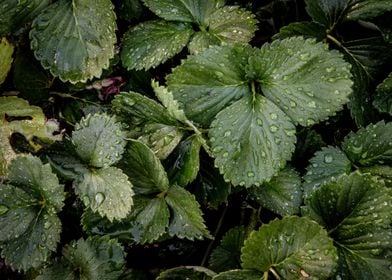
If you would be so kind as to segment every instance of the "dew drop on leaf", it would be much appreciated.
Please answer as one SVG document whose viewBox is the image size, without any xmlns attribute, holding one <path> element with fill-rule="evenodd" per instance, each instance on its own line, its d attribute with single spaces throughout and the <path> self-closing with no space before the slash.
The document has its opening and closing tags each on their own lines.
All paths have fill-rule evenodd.
<svg viewBox="0 0 392 280">
<path fill-rule="evenodd" d="M 332 163 L 333 159 L 332 155 L 329 154 L 325 154 L 324 158 L 324 162 L 327 163 Z"/>
<path fill-rule="evenodd" d="M 105 195 L 101 192 L 98 192 L 95 196 L 95 200 L 98 205 L 101 205 L 105 199 Z"/>
</svg>

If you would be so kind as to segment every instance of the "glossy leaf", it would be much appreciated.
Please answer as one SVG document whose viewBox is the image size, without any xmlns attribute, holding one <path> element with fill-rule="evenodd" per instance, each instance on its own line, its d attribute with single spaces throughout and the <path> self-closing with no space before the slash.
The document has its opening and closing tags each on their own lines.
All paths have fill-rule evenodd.
<svg viewBox="0 0 392 280">
<path fill-rule="evenodd" d="M 235 270 L 231 270 L 220 273 L 212 279 L 215 280 L 265 280 L 264 276 L 259 272 L 255 270 L 242 270 L 239 269 Z"/>
<path fill-rule="evenodd" d="M 198 266 L 181 266 L 183 267 L 178 267 L 166 270 L 161 273 L 160 274 L 156 279 L 159 280 L 181 280 L 185 279 L 190 280 L 211 280 L 214 275 L 215 277 L 216 273 L 206 268 Z"/>
<path fill-rule="evenodd" d="M 331 276 L 336 265 L 337 258 L 336 249 L 333 245 L 332 240 L 327 236 L 327 232 L 318 224 L 305 217 L 285 217 L 281 220 L 275 220 L 261 227 L 258 231 L 252 232 L 250 236 L 245 242 L 242 252 L 241 258 L 243 268 L 257 270 L 265 273 L 273 269 L 282 279 L 300 279 L 301 275 L 313 276 L 319 279 L 326 279 Z"/>
<path fill-rule="evenodd" d="M 171 236 L 176 236 L 180 238 L 184 238 L 192 240 L 197 239 L 201 239 L 204 237 L 211 237 L 205 225 L 202 217 L 202 213 L 196 200 L 194 196 L 183 188 L 176 186 L 171 186 L 167 192 L 165 199 L 171 210 L 172 214 L 171 220 L 169 226 L 168 231 Z"/>
<path fill-rule="evenodd" d="M 324 26 L 319 24 L 315 22 L 311 22 L 304 21 L 302 22 L 294 22 L 282 27 L 279 31 L 279 33 L 275 34 L 272 39 L 284 39 L 289 37 L 298 36 L 302 36 L 305 38 L 315 38 L 318 40 L 316 41 L 321 41 L 326 38 L 326 31 Z"/>
<path fill-rule="evenodd" d="M 84 0 L 74 0 L 70 1 L 62 0 L 52 4 L 47 8 L 34 20 L 30 34 L 31 42 L 31 47 L 34 51 L 36 58 L 40 61 L 44 68 L 49 70 L 55 77 L 59 77 L 63 81 L 70 81 L 71 83 L 84 82 L 95 77 L 100 77 L 102 73 L 102 69 L 108 68 L 110 59 L 114 57 L 114 46 L 116 42 L 116 18 L 111 1 L 107 0 L 90 1 Z"/>
<path fill-rule="evenodd" d="M 185 47 L 194 32 L 190 24 L 174 22 L 168 22 L 160 20 L 156 20 L 154 21 L 142 22 L 130 29 L 124 36 L 121 57 L 123 65 L 129 69 L 134 69 L 139 70 L 143 69 L 147 70 L 160 64 L 163 63 L 181 51 Z"/>
<path fill-rule="evenodd" d="M 223 47 L 212 47 L 198 55 L 189 56 L 182 64 L 174 69 L 172 73 L 167 76 L 168 89 L 173 93 L 175 99 L 178 100 L 188 118 L 204 126 L 208 126 L 218 112 L 243 96 L 249 93 L 249 88 L 245 78 L 245 73 L 243 68 L 247 61 L 249 55 L 253 50 L 249 47 L 238 46 L 232 47 L 227 46 Z"/>
<path fill-rule="evenodd" d="M 192 37 L 191 40 L 188 45 L 188 49 L 191 54 L 196 54 L 203 51 L 204 50 L 215 45 L 220 45 L 220 39 L 212 33 L 205 31 L 198 31 L 200 32 L 196 32 Z"/>
<path fill-rule="evenodd" d="M 302 202 L 301 180 L 298 173 L 293 168 L 285 168 L 277 173 L 269 182 L 263 184 L 259 187 L 254 187 L 250 189 L 250 195 L 262 206 L 282 216 L 289 215 L 298 214 L 300 209 L 299 208 Z"/>
<path fill-rule="evenodd" d="M 359 169 L 361 173 L 369 173 L 373 176 L 379 177 L 379 178 L 383 180 L 386 186 L 390 188 L 392 187 L 392 167 L 388 165 L 372 165 L 374 166 L 364 167 L 360 167 Z"/>
<path fill-rule="evenodd" d="M 392 10 L 392 2 L 389 0 L 354 0 L 350 2 L 350 7 L 347 13 L 346 18 L 349 20 L 362 20 L 372 18 Z"/>
<path fill-rule="evenodd" d="M 390 73 L 386 79 L 380 84 L 378 85 L 376 89 L 377 93 L 374 99 L 373 105 L 377 108 L 378 111 L 383 113 L 387 113 L 392 116 L 392 73 Z"/>
<path fill-rule="evenodd" d="M 240 258 L 241 254 L 241 248 L 243 247 L 244 241 L 246 237 L 245 233 L 245 229 L 242 227 L 235 227 L 226 232 L 222 238 L 219 245 L 213 250 L 210 256 L 209 262 L 209 266 L 213 271 L 217 272 L 221 272 L 234 269 L 241 268 L 241 262 Z"/>
<path fill-rule="evenodd" d="M 316 43 L 314 39 L 309 39 L 305 40 L 300 37 L 294 37 L 282 40 L 276 40 L 269 44 L 264 44 L 259 52 L 250 58 L 247 73 L 248 77 L 253 78 L 260 82 L 262 91 L 267 98 L 273 102 L 296 123 L 305 126 L 309 126 L 327 118 L 342 109 L 352 91 L 351 87 L 353 83 L 351 80 L 350 65 L 343 60 L 340 54 L 335 51 L 329 51 L 327 45 L 320 43 Z"/>
<path fill-rule="evenodd" d="M 200 161 L 199 152 L 200 154 L 200 148 L 202 143 L 199 135 L 194 134 L 186 139 L 180 143 L 171 156 L 168 160 L 168 164 L 169 168 L 168 174 L 170 178 L 171 183 L 180 186 L 185 186 L 194 181 L 199 171 Z"/>
<path fill-rule="evenodd" d="M 306 203 L 308 215 L 324 226 L 337 247 L 339 252 L 339 261 L 338 274 L 341 278 L 360 279 L 390 279 L 390 262 L 385 254 L 391 247 L 391 241 L 392 233 L 390 227 L 392 220 L 392 206 L 391 202 L 392 196 L 390 189 L 386 188 L 383 182 L 373 177 L 355 172 L 350 175 L 344 175 L 339 178 L 326 183 L 313 193 Z"/>
<path fill-rule="evenodd" d="M 169 181 L 165 170 L 157 156 L 144 144 L 135 140 L 129 140 L 125 153 L 121 163 L 122 168 L 133 183 L 135 187 L 135 192 L 138 194 L 160 193 L 168 190 L 169 186 Z"/>
<path fill-rule="evenodd" d="M 75 190 L 76 192 L 83 202 L 85 206 L 90 208 L 94 212 L 98 212 L 101 216 L 106 217 L 111 221 L 114 219 L 124 219 L 130 211 L 133 204 L 133 198 L 132 200 L 133 192 L 132 185 L 129 181 L 127 176 L 119 169 L 114 167 L 108 167 L 101 169 L 93 170 L 88 173 L 84 173 L 78 180 L 74 182 Z"/>
<path fill-rule="evenodd" d="M 349 8 L 350 2 L 354 2 L 356 1 L 344 0 L 337 0 L 331 1 L 325 0 L 315 1 L 309 0 L 305 0 L 307 11 L 314 21 L 326 27 L 327 29 L 332 30 L 337 24 L 343 20 L 346 14 L 346 10 Z"/>
<path fill-rule="evenodd" d="M 31 268 L 38 268 L 49 259 L 51 253 L 55 251 L 60 240 L 61 224 L 60 220 L 56 214 L 62 209 L 64 197 L 63 188 L 59 184 L 57 177 L 52 173 L 49 164 L 43 165 L 41 161 L 37 158 L 32 156 L 20 156 L 13 160 L 9 168 L 9 174 L 8 178 L 11 184 L 0 184 L 0 191 L 2 195 L 0 198 L 0 207 L 1 211 L 0 220 L 0 246 L 2 249 L 2 256 L 13 269 L 26 271 Z"/>
<path fill-rule="evenodd" d="M 307 168 L 307 171 L 304 177 L 304 182 L 303 186 L 305 198 L 310 195 L 324 183 L 334 178 L 338 178 L 340 176 L 344 174 L 349 174 L 352 168 L 352 164 L 345 154 L 338 148 L 329 146 L 323 148 L 319 151 L 315 153 L 314 157 L 310 158 L 310 164 Z"/>
<path fill-rule="evenodd" d="M 347 136 L 342 144 L 342 148 L 353 163 L 363 166 L 369 166 L 377 164 L 390 164 L 392 161 L 392 144 L 391 139 L 392 127 L 392 123 L 385 123 L 383 120 L 375 124 L 371 124 L 364 128 L 359 129 L 356 133 L 352 132 Z"/>
<path fill-rule="evenodd" d="M 75 129 L 72 133 L 72 142 L 79 157 L 87 164 L 94 167 L 107 167 L 119 161 L 124 151 L 124 148 L 126 144 L 125 137 L 126 135 L 120 123 L 116 122 L 115 118 L 105 114 L 96 114 L 92 115 L 90 114 L 81 120 L 75 127 Z"/>
<path fill-rule="evenodd" d="M 199 0 L 162 0 L 158 1 L 152 0 L 142 0 L 148 8 L 153 11 L 156 15 L 169 21 L 179 21 L 188 22 L 203 23 L 205 18 L 215 10 L 218 8 L 223 6 L 225 0 L 213 0 L 209 1 Z"/>
<path fill-rule="evenodd" d="M 295 139 L 295 128 L 284 113 L 273 103 L 261 95 L 255 95 L 252 99 L 247 96 L 236 102 L 219 113 L 212 124 L 209 133 L 212 150 L 215 160 L 215 164 L 220 170 L 224 177 L 234 185 L 242 185 L 248 187 L 254 185 L 259 186 L 266 181 L 270 180 L 278 170 L 285 166 L 286 161 L 290 159 L 291 155 L 294 150 Z"/>
<path fill-rule="evenodd" d="M 97 236 L 86 239 L 80 239 L 77 241 L 72 241 L 70 244 L 63 248 L 63 253 L 62 258 L 57 261 L 43 270 L 41 275 L 36 278 L 38 280 L 52 279 L 56 280 L 65 279 L 69 280 L 86 279 L 100 279 L 115 280 L 119 278 L 123 271 L 123 267 L 125 263 L 123 249 L 121 245 L 114 240 L 107 237 L 95 237 Z"/>
<path fill-rule="evenodd" d="M 13 56 L 14 47 L 6 38 L 2 38 L 0 37 L 1 38 L 0 45 L 0 85 L 4 82 L 7 76 L 12 64 L 13 59 L 12 54 Z"/>
</svg>

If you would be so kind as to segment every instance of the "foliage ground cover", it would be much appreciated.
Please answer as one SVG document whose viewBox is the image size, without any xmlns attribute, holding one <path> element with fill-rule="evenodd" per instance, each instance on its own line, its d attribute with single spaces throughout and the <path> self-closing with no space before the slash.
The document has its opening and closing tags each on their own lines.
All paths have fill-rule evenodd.
<svg viewBox="0 0 392 280">
<path fill-rule="evenodd" d="M 0 279 L 187 279 L 198 280 L 309 279 L 392 279 L 392 16 L 392 0 L 270 0 L 262 1 L 208 0 L 38 0 L 22 1 L 0 0 L 0 177 Z"/>
</svg>

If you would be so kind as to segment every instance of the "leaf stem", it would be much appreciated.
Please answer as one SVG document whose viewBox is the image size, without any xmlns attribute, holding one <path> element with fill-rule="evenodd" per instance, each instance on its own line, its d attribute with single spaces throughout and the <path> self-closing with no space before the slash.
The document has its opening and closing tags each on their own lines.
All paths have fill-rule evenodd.
<svg viewBox="0 0 392 280">
<path fill-rule="evenodd" d="M 210 254 L 213 246 L 215 242 L 215 238 L 219 232 L 223 223 L 225 217 L 227 213 L 228 206 L 226 205 L 223 211 L 219 220 L 213 236 L 214 236 L 214 239 L 211 240 L 202 259 L 201 266 L 205 266 L 205 265 L 207 262 L 208 257 Z"/>
<path fill-rule="evenodd" d="M 95 104 L 93 105 L 101 106 L 100 104 L 95 102 L 91 101 L 81 98 L 74 96 L 70 94 L 58 92 L 50 92 L 49 94 L 58 96 L 64 98 L 68 98 L 81 101 L 86 103 Z"/>
<path fill-rule="evenodd" d="M 274 275 L 277 280 L 280 280 L 281 279 L 279 275 L 274 269 L 273 267 L 270 267 L 269 270 Z"/>
<path fill-rule="evenodd" d="M 336 39 L 336 38 L 329 34 L 327 34 L 327 39 L 331 40 L 331 41 L 339 47 L 343 47 L 339 40 Z"/>
<path fill-rule="evenodd" d="M 269 275 L 269 271 L 265 271 L 263 275 L 263 280 L 268 280 Z"/>
</svg>

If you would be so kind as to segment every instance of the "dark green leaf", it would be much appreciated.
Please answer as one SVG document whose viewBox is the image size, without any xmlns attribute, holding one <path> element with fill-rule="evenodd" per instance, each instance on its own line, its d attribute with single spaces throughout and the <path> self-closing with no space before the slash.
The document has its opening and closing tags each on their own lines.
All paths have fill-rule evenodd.
<svg viewBox="0 0 392 280">
<path fill-rule="evenodd" d="M 392 116 L 392 73 L 390 73 L 386 79 L 380 84 L 377 87 L 377 93 L 374 99 L 373 105 L 377 108 L 379 112 L 386 113 L 387 113 Z"/>
<path fill-rule="evenodd" d="M 349 0 L 321 0 L 317 1 L 311 0 L 305 0 L 307 11 L 314 21 L 324 26 L 330 32 L 337 24 L 343 20 L 346 15 L 346 11 L 348 8 L 351 2 L 356 2 Z"/>
<path fill-rule="evenodd" d="M 253 51 L 250 47 L 238 46 L 231 47 L 227 46 L 224 47 L 212 47 L 198 55 L 190 56 L 182 62 L 181 66 L 176 67 L 171 74 L 167 76 L 168 87 L 183 108 L 188 118 L 204 126 L 208 126 L 216 114 L 234 101 L 249 93 L 249 87 L 245 78 L 244 66 L 247 62 L 249 55 Z"/>
<path fill-rule="evenodd" d="M 178 267 L 166 270 L 159 275 L 156 279 L 159 280 L 185 280 L 183 279 L 192 280 L 211 280 L 214 275 L 215 277 L 216 273 L 206 268 L 198 266 L 184 266 L 182 267 Z"/>
<path fill-rule="evenodd" d="M 188 49 L 191 54 L 196 54 L 206 49 L 215 45 L 220 45 L 220 41 L 218 37 L 211 33 L 206 31 L 198 31 L 200 32 L 196 32 L 192 37 L 191 40 L 188 45 Z"/>
<path fill-rule="evenodd" d="M 252 187 L 249 192 L 252 197 L 262 206 L 280 215 L 291 215 L 299 213 L 299 208 L 302 202 L 301 180 L 299 175 L 293 168 L 285 168 L 277 173 L 269 182 L 265 183 L 258 187 Z"/>
<path fill-rule="evenodd" d="M 343 152 L 338 148 L 329 146 L 322 148 L 322 150 L 315 153 L 314 157 L 310 159 L 310 165 L 307 167 L 307 171 L 304 177 L 304 182 L 303 186 L 304 192 L 304 196 L 306 197 L 310 195 L 322 184 L 328 181 L 333 178 L 337 178 L 342 175 L 350 173 L 352 166 L 351 162 Z"/>
<path fill-rule="evenodd" d="M 0 85 L 4 82 L 12 65 L 13 59 L 12 54 L 13 56 L 14 47 L 6 38 L 2 38 L 0 37 L 1 38 L 0 45 Z"/>
<path fill-rule="evenodd" d="M 185 47 L 194 32 L 190 24 L 172 22 L 168 22 L 161 20 L 156 20 L 154 21 L 142 22 L 130 29 L 124 36 L 121 54 L 121 58 L 123 65 L 129 69 L 134 69 L 139 70 L 143 69 L 147 70 L 152 67 L 155 67 L 164 62 L 178 53 Z"/>
<path fill-rule="evenodd" d="M 289 37 L 298 36 L 302 36 L 305 38 L 315 38 L 318 40 L 316 41 L 321 41 L 325 39 L 327 34 L 326 33 L 325 27 L 315 22 L 307 22 L 303 21 L 305 22 L 297 22 L 291 23 L 288 25 L 282 27 L 279 32 L 273 36 L 273 39 L 284 39 Z"/>
<path fill-rule="evenodd" d="M 167 191 L 169 187 L 169 181 L 165 170 L 158 158 L 145 144 L 135 140 L 130 140 L 127 145 L 125 154 L 121 163 L 122 168 L 129 177 L 135 186 L 135 190 L 137 194 L 142 194 L 157 193 Z"/>
<path fill-rule="evenodd" d="M 245 229 L 242 227 L 236 227 L 229 230 L 222 238 L 219 245 L 212 252 L 210 256 L 209 262 L 209 266 L 212 270 L 216 272 L 220 272 L 234 269 L 241 268 L 241 262 L 240 258 L 241 254 L 241 249 L 243 246 L 246 235 L 245 234 Z"/>
<path fill-rule="evenodd" d="M 392 131 L 392 123 L 385 123 L 383 120 L 375 124 L 371 124 L 365 128 L 361 128 L 356 133 L 352 132 L 347 136 L 342 144 L 342 148 L 353 163 L 363 166 L 369 166 L 377 164 L 390 164 L 392 161 L 392 143 L 391 139 Z"/>
<path fill-rule="evenodd" d="M 143 12 L 143 6 L 140 0 L 123 0 L 120 5 L 118 14 L 120 18 L 130 21 L 139 19 Z"/>
<path fill-rule="evenodd" d="M 390 225 L 392 221 L 392 195 L 391 190 L 385 187 L 384 183 L 369 175 L 362 175 L 356 172 L 348 176 L 344 175 L 323 185 L 313 193 L 306 203 L 308 215 L 323 225 L 334 240 L 339 252 L 339 262 L 338 275 L 343 279 L 391 279 L 390 267 L 391 263 L 386 256 L 386 251 L 392 248 L 390 240 L 392 236 Z"/>
<path fill-rule="evenodd" d="M 196 177 L 199 171 L 200 162 L 199 155 L 201 144 L 201 140 L 199 135 L 194 134 L 180 143 L 174 151 L 170 158 L 168 159 L 168 163 L 169 169 L 168 173 L 171 183 L 180 186 L 185 186 L 192 182 Z"/>
<path fill-rule="evenodd" d="M 38 276 L 37 280 L 44 280 L 48 279 L 59 280 L 97 279 L 116 280 L 121 276 L 125 262 L 123 249 L 117 241 L 111 240 L 107 237 L 98 237 L 91 237 L 86 240 L 80 239 L 63 248 L 63 257 L 52 265 L 45 268 L 40 276 Z"/>
<path fill-rule="evenodd" d="M 122 92 L 121 94 L 117 95 L 113 101 L 113 110 L 122 120 L 130 125 L 134 125 L 135 122 L 139 119 L 145 122 L 147 121 L 152 122 L 169 125 L 176 125 L 177 123 L 176 119 L 170 115 L 167 111 L 162 105 L 151 99 L 138 93 L 134 92 Z"/>
<path fill-rule="evenodd" d="M 273 270 L 283 279 L 300 279 L 308 277 L 314 277 L 320 279 L 327 279 L 333 272 L 336 265 L 337 257 L 336 249 L 333 245 L 332 240 L 327 236 L 327 232 L 318 224 L 305 217 L 293 217 L 285 217 L 281 220 L 275 220 L 261 227 L 258 231 L 252 232 L 250 236 L 245 242 L 242 252 L 241 258 L 243 268 L 257 270 L 265 273 L 269 271 Z"/>
<path fill-rule="evenodd" d="M 115 118 L 105 114 L 99 114 L 89 115 L 81 120 L 75 127 L 75 129 L 72 133 L 72 142 L 79 157 L 87 164 L 94 167 L 107 167 L 119 161 L 124 151 L 124 148 L 126 144 L 125 137 L 126 135 L 120 123 L 116 122 Z"/>
<path fill-rule="evenodd" d="M 260 185 L 275 175 L 278 170 L 285 166 L 286 161 L 291 157 L 296 139 L 295 136 L 295 128 L 286 115 L 273 103 L 264 97 L 257 94 L 252 98 L 246 96 L 220 112 L 212 124 L 209 133 L 213 154 L 215 158 L 215 164 L 220 170 L 224 177 L 234 185 L 242 185 L 248 187 L 255 185 Z"/>
<path fill-rule="evenodd" d="M 377 176 L 382 179 L 387 187 L 392 188 L 392 167 L 387 165 L 373 165 L 375 166 L 365 167 L 360 167 L 359 169 L 361 173 L 369 173 L 373 176 Z"/>
<path fill-rule="evenodd" d="M 261 89 L 265 96 L 274 103 L 295 122 L 305 126 L 309 126 L 326 119 L 337 111 L 341 110 L 343 105 L 348 101 L 348 97 L 352 91 L 351 87 L 353 83 L 351 80 L 350 65 L 342 59 L 341 55 L 335 51 L 329 51 L 326 44 L 318 43 L 313 39 L 304 40 L 300 37 L 294 37 L 282 40 L 276 40 L 269 44 L 264 44 L 259 52 L 250 58 L 247 73 L 249 78 L 257 80 L 261 85 Z"/>
<path fill-rule="evenodd" d="M 350 7 L 347 13 L 346 18 L 349 20 L 362 20 L 374 17 L 382 14 L 388 11 L 392 10 L 392 0 L 351 0 L 350 3 Z"/>
<path fill-rule="evenodd" d="M 116 42 L 116 18 L 111 1 L 107 0 L 87 1 L 75 0 L 69 1 L 65 0 L 61 0 L 52 4 L 42 12 L 39 16 L 35 18 L 30 34 L 31 42 L 31 48 L 34 50 L 35 56 L 41 63 L 45 69 L 49 69 L 54 76 L 58 77 L 63 81 L 69 81 L 73 83 L 84 82 L 95 77 L 100 77 L 102 73 L 102 69 L 109 67 L 109 61 L 114 55 L 114 46 Z"/>
<path fill-rule="evenodd" d="M 218 8 L 222 7 L 225 1 L 223 0 L 212 0 L 208 1 L 200 0 L 162 0 L 158 1 L 154 0 L 143 0 L 146 6 L 151 10 L 157 15 L 162 18 L 169 21 L 179 21 L 188 22 L 203 23 L 205 18 Z"/>
<path fill-rule="evenodd" d="M 214 277 L 213 280 L 265 280 L 264 275 L 262 275 L 259 271 L 253 270 L 241 270 L 237 269 L 239 270 L 231 270 L 224 272 L 221 273 Z"/>
<path fill-rule="evenodd" d="M 167 203 L 171 209 L 172 214 L 171 219 L 169 226 L 169 234 L 172 236 L 176 236 L 180 238 L 186 238 L 192 240 L 197 239 L 201 239 L 204 237 L 211 237 L 205 225 L 202 217 L 202 213 L 196 200 L 194 196 L 183 188 L 176 186 L 171 186 L 167 192 L 165 199 Z"/>
<path fill-rule="evenodd" d="M 88 173 L 86 173 L 75 182 L 74 183 L 76 192 L 86 206 L 90 208 L 92 211 L 97 212 L 102 216 L 106 216 L 111 221 L 114 219 L 120 219 L 125 218 L 130 211 L 133 204 L 132 198 L 133 194 L 132 185 L 129 181 L 127 176 L 119 169 L 114 167 L 108 167 L 102 169 L 92 170 Z"/>
</svg>

